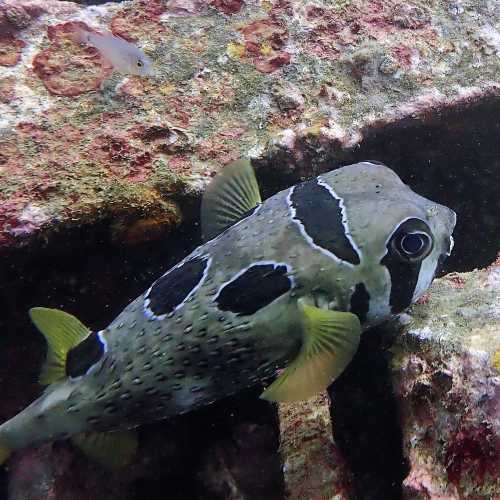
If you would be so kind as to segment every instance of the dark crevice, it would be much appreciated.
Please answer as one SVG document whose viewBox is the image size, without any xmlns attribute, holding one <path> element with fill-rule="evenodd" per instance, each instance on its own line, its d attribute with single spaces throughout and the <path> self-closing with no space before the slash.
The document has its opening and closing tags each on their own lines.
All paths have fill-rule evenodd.
<svg viewBox="0 0 500 500">
<path fill-rule="evenodd" d="M 358 352 L 344 372 L 328 390 L 333 402 L 330 409 L 334 437 L 354 476 L 355 500 L 400 500 L 402 492 L 402 481 L 410 471 L 402 449 L 402 434 L 397 405 L 393 395 L 390 365 L 390 353 L 388 349 L 392 340 L 391 332 L 383 328 L 377 328 L 365 333 L 362 337 Z"/>
<path fill-rule="evenodd" d="M 256 498 L 264 500 L 281 500 L 284 489 L 278 450 L 279 441 L 277 409 L 257 398 L 262 389 L 246 391 L 235 397 L 225 399 L 213 405 L 171 420 L 167 422 L 144 426 L 141 431 L 140 441 L 143 447 L 155 448 L 155 443 L 164 442 L 166 451 L 159 450 L 154 462 L 154 469 L 146 476 L 132 482 L 130 500 L 148 499 L 161 500 L 165 498 L 165 490 L 170 500 L 219 500 L 225 498 L 235 498 L 230 495 L 231 475 L 238 484 L 239 493 L 245 498 Z"/>
</svg>

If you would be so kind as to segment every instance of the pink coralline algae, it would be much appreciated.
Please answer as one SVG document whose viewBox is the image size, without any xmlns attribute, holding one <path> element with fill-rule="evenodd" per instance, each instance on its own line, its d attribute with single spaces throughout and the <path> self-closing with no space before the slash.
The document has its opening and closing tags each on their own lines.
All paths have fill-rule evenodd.
<svg viewBox="0 0 500 500">
<path fill-rule="evenodd" d="M 492 476 L 497 473 L 500 467 L 500 436 L 496 435 L 493 429 L 486 422 L 476 427 L 469 428 L 465 427 L 461 428 L 455 435 L 448 445 L 446 451 L 445 460 L 446 468 L 449 480 L 459 485 L 461 477 L 468 472 L 480 482 L 482 482 L 486 473 L 489 472 Z"/>
<path fill-rule="evenodd" d="M 409 47 L 405 46 L 400 46 L 392 48 L 392 53 L 396 60 L 399 61 L 400 65 L 407 68 L 411 67 L 411 59 L 413 54 L 413 50 Z"/>
<path fill-rule="evenodd" d="M 271 19 L 264 19 L 250 23 L 241 30 L 245 39 L 245 50 L 247 55 L 252 58 L 255 68 L 262 73 L 272 73 L 284 65 L 289 63 L 291 59 L 291 54 L 283 49 L 288 37 L 287 29 L 278 22 Z"/>
<path fill-rule="evenodd" d="M 3 35 L 12 34 L 17 31 L 28 27 L 31 23 L 33 18 L 37 16 L 43 12 L 43 7 L 34 5 L 26 6 L 11 4 L 2 4 L 0 7 L 0 33 Z"/>
<path fill-rule="evenodd" d="M 21 40 L 17 39 L 13 35 L 0 36 L 0 66 L 15 66 L 19 62 L 21 58 L 22 50 L 25 46 L 25 42 Z"/>
<path fill-rule="evenodd" d="M 125 137 L 101 135 L 97 137 L 89 146 L 89 157 L 102 162 L 108 165 L 108 170 L 111 175 L 119 177 L 123 176 L 133 181 L 142 181 L 146 179 L 150 167 L 151 159 L 151 154 L 140 150 L 130 145 Z"/>
<path fill-rule="evenodd" d="M 376 40 L 382 40 L 390 34 L 400 31 L 427 30 L 431 39 L 436 35 L 430 27 L 430 17 L 425 9 L 398 3 L 379 1 L 372 1 L 363 3 L 351 2 L 341 13 L 336 9 L 329 9 L 317 6 L 307 6 L 306 11 L 306 19 L 312 28 L 307 44 L 311 51 L 322 58 L 334 60 L 340 58 L 345 49 L 358 44 L 360 40 L 368 38 Z"/>
<path fill-rule="evenodd" d="M 217 134 L 205 140 L 200 141 L 196 149 L 198 158 L 202 160 L 216 160 L 219 164 L 225 165 L 237 159 L 241 156 L 240 152 L 234 149 L 234 146 L 228 145 L 224 138 Z"/>
<path fill-rule="evenodd" d="M 113 34 L 121 37 L 130 42 L 135 42 L 144 37 L 144 33 L 147 32 L 149 40 L 159 41 L 163 39 L 168 32 L 168 28 L 160 22 L 160 16 L 167 11 L 166 3 L 159 0 L 143 0 L 138 2 L 132 7 L 124 10 L 112 19 L 110 25 L 110 30 Z"/>
<path fill-rule="evenodd" d="M 101 84 L 112 72 L 112 66 L 101 57 L 97 50 L 92 47 L 83 47 L 73 40 L 75 26 L 90 30 L 84 23 L 67 22 L 53 26 L 49 26 L 47 31 L 51 46 L 43 50 L 36 55 L 33 62 L 33 70 L 42 81 L 49 92 L 56 95 L 72 97 L 100 88 Z"/>
<path fill-rule="evenodd" d="M 212 0 L 211 5 L 221 12 L 228 15 L 236 13 L 240 11 L 244 4 L 244 0 Z"/>
</svg>

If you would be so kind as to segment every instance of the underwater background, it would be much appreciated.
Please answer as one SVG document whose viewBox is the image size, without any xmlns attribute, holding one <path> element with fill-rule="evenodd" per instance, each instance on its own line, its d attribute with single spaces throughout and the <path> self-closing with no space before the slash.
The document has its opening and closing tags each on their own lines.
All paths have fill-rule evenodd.
<svg viewBox="0 0 500 500">
<path fill-rule="evenodd" d="M 70 311 L 92 329 L 104 328 L 136 295 L 200 244 L 199 214 L 201 194 L 216 172 L 238 158 L 251 158 L 264 197 L 330 169 L 364 160 L 377 160 L 389 166 L 418 193 L 453 209 L 457 214 L 454 251 L 428 293 L 398 322 L 364 334 L 357 356 L 328 392 L 304 403 L 272 405 L 259 399 L 261 386 L 174 419 L 140 428 L 138 456 L 126 469 L 111 472 L 92 462 L 65 440 L 17 452 L 0 470 L 0 499 L 329 499 L 500 499 L 499 467 L 500 251 L 500 5 L 497 1 L 291 0 L 137 0 L 120 2 L 39 0 L 0 0 L 0 357 L 0 422 L 5 422 L 42 393 L 37 381 L 46 350 L 45 342 L 29 320 L 28 309 L 36 305 Z M 105 58 L 98 48 L 74 41 L 77 26 L 123 38 L 152 60 L 154 73 L 147 76 L 117 71 L 127 46 Z"/>
</svg>

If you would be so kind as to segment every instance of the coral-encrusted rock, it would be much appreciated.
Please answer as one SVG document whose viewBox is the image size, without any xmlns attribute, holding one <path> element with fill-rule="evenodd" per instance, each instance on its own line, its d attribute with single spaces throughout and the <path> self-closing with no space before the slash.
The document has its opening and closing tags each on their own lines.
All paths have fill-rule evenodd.
<svg viewBox="0 0 500 500">
<path fill-rule="evenodd" d="M 251 154 L 258 164 L 272 163 L 301 175 L 310 175 L 319 164 L 322 169 L 345 160 L 373 131 L 412 116 L 426 117 L 486 96 L 499 96 L 498 3 L 467 0 L 440 2 L 369 0 L 306 3 L 298 0 L 243 1 L 239 0 L 133 0 L 126 2 L 108 2 L 95 8 L 86 0 L 79 3 L 54 0 L 3 0 L 0 4 L 0 182 L 0 248 L 17 247 L 32 241 L 35 234 L 48 238 L 60 228 L 121 217 L 117 212 L 141 219 L 163 208 L 165 192 L 199 193 L 217 168 L 237 158 Z M 95 50 L 72 42 L 71 27 L 80 22 L 99 32 L 109 31 L 139 45 L 154 61 L 155 77 L 143 78 L 110 73 L 110 66 Z M 189 140 L 171 147 L 170 136 L 164 142 L 143 140 L 136 130 L 159 128 L 166 130 L 183 129 Z M 150 195 L 138 200 L 137 188 Z M 399 149 L 386 147 L 383 157 Z M 153 208 L 149 198 L 162 206 Z M 464 142 L 452 137 L 453 145 Z M 239 134 L 224 133 L 238 128 Z"/>
<path fill-rule="evenodd" d="M 414 307 L 412 324 L 393 346 L 393 372 L 395 393 L 400 407 L 405 453 L 409 461 L 410 471 L 403 484 L 405 498 L 420 499 L 494 499 L 500 495 L 500 328 L 500 260 L 486 270 L 463 274 L 451 274 L 436 282 L 422 304 Z"/>
<path fill-rule="evenodd" d="M 85 29 L 89 28 L 83 23 L 67 22 L 48 28 L 48 37 L 51 42 L 50 47 L 39 52 L 33 60 L 33 70 L 42 81 L 49 92 L 54 95 L 73 97 L 99 88 L 105 78 L 110 76 L 112 68 L 110 64 L 104 60 L 94 48 L 84 48 L 74 40 L 76 26 Z"/>
<path fill-rule="evenodd" d="M 332 437 L 329 405 L 330 401 L 326 393 L 322 393 L 316 397 L 306 401 L 297 403 L 284 403 L 279 405 L 281 443 L 280 447 L 286 488 L 285 497 L 289 500 L 320 500 L 331 498 L 338 500 L 349 500 L 354 493 L 351 474 L 337 446 Z"/>
</svg>

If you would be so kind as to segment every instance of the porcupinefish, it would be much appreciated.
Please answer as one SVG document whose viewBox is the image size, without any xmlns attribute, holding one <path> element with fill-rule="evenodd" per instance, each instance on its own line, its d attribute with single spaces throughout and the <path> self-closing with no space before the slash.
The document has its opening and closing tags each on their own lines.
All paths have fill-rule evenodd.
<svg viewBox="0 0 500 500">
<path fill-rule="evenodd" d="M 452 210 L 417 195 L 389 168 L 376 162 L 364 162 L 336 169 L 286 189 L 262 202 L 253 170 L 248 161 L 239 161 L 222 169 L 209 185 L 202 200 L 201 224 L 205 242 L 155 281 L 143 294 L 133 301 L 104 330 L 91 331 L 67 312 L 37 307 L 30 310 L 31 319 L 48 341 L 48 356 L 40 381 L 48 386 L 42 396 L 0 427 L 0 460 L 5 461 L 11 452 L 41 442 L 69 437 L 89 455 L 111 466 L 126 463 L 136 447 L 131 429 L 142 424 L 185 413 L 269 379 L 282 370 L 260 396 L 269 401 L 305 400 L 330 385 L 349 363 L 357 349 L 361 332 L 402 312 L 423 294 L 433 279 L 442 260 L 451 253 L 456 215 Z"/>
<path fill-rule="evenodd" d="M 75 41 L 93 46 L 101 55 L 105 59 L 113 66 L 114 70 L 120 73 L 144 76 L 151 76 L 153 73 L 153 67 L 151 59 L 135 45 L 111 33 L 99 33 L 92 31 L 86 30 L 81 27 L 76 27 L 74 37 Z"/>
</svg>

